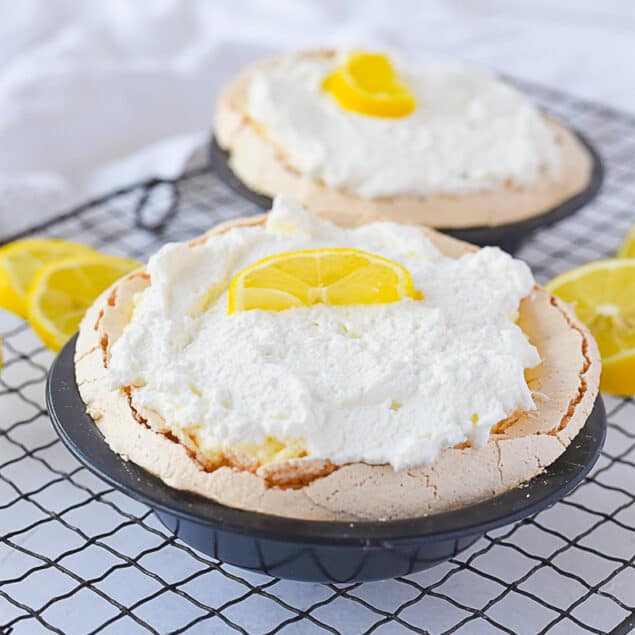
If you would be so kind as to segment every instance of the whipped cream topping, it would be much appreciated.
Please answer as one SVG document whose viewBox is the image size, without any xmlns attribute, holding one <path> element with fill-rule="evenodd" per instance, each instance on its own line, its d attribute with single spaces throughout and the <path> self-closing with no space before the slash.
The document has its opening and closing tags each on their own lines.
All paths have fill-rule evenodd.
<svg viewBox="0 0 635 635">
<path fill-rule="evenodd" d="M 517 411 L 535 408 L 523 372 L 539 363 L 538 353 L 514 321 L 520 300 L 531 292 L 534 282 L 527 265 L 492 247 L 454 259 L 444 256 L 419 229 L 384 221 L 348 230 L 310 215 L 294 201 L 278 196 L 265 226 L 235 228 L 210 238 L 205 245 L 167 244 L 147 264 L 152 283 L 138 298 L 132 318 L 113 348 L 108 372 L 112 388 L 134 385 L 134 403 L 157 412 L 172 426 L 195 430 L 203 450 L 241 443 L 261 443 L 268 437 L 284 440 L 302 440 L 309 458 L 329 459 L 336 464 L 361 461 L 403 469 L 433 462 L 441 449 L 468 441 L 480 446 L 486 443 L 492 426 Z M 410 270 L 415 286 L 425 294 L 424 300 L 408 299 L 385 305 L 328 306 L 323 304 L 280 311 L 252 310 L 227 314 L 227 288 L 234 273 L 268 255 L 293 250 L 336 246 L 358 248 L 395 260 Z"/>
<path fill-rule="evenodd" d="M 340 188 L 365 198 L 399 195 L 465 194 L 478 191 L 499 189 L 505 185 L 524 186 L 532 184 L 542 175 L 556 180 L 559 174 L 561 159 L 554 132 L 534 105 L 518 91 L 486 72 L 446 65 L 414 65 L 397 58 L 392 59 L 394 66 L 417 99 L 417 107 L 411 115 L 400 118 L 382 118 L 362 115 L 342 109 L 321 87 L 324 77 L 345 60 L 345 53 L 332 58 L 290 55 L 255 71 L 248 88 L 246 113 L 264 128 L 265 134 L 282 148 L 289 162 L 303 174 L 323 182 L 331 188 Z"/>
</svg>

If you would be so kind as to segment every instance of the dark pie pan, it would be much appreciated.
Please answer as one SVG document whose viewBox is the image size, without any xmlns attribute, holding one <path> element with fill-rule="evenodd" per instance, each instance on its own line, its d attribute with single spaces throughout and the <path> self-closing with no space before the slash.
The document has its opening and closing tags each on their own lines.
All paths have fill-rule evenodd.
<svg viewBox="0 0 635 635">
<path fill-rule="evenodd" d="M 599 397 L 583 428 L 566 450 L 545 472 L 522 485 L 494 498 L 450 512 L 395 521 L 331 522 L 297 520 L 231 508 L 193 494 L 171 488 L 135 464 L 127 462 L 111 451 L 95 424 L 87 414 L 76 384 L 73 359 L 76 337 L 58 355 L 49 372 L 46 395 L 51 420 L 62 441 L 81 463 L 112 486 L 149 506 L 168 530 L 190 546 L 221 561 L 277 577 L 316 582 L 343 582 L 383 579 L 407 574 L 430 567 L 456 555 L 479 539 L 485 532 L 530 516 L 552 505 L 580 483 L 597 459 L 605 437 L 606 419 L 603 404 Z"/>
<path fill-rule="evenodd" d="M 437 230 L 462 240 L 478 245 L 497 245 L 510 252 L 514 252 L 529 235 L 536 230 L 547 227 L 573 214 L 591 201 L 598 193 L 604 180 L 604 169 L 602 159 L 592 144 L 579 131 L 573 131 L 590 155 L 592 163 L 591 175 L 585 188 L 573 196 L 554 207 L 529 218 L 520 221 L 498 225 L 461 228 L 451 228 L 435 227 Z M 228 153 L 219 146 L 216 140 L 213 136 L 209 145 L 210 160 L 217 176 L 235 192 L 265 210 L 271 209 L 272 200 L 269 196 L 250 190 L 230 168 Z"/>
</svg>

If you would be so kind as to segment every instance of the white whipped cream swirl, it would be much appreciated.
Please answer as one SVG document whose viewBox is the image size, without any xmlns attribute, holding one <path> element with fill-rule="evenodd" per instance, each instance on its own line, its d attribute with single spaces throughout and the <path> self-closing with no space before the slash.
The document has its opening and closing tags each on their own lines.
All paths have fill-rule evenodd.
<svg viewBox="0 0 635 635">
<path fill-rule="evenodd" d="M 290 163 L 303 174 L 365 198 L 403 195 L 466 194 L 479 191 L 497 190 L 505 186 L 529 186 L 541 177 L 557 179 L 560 172 L 561 156 L 555 133 L 535 106 L 516 89 L 483 71 L 439 64 L 416 65 L 393 57 L 397 71 L 417 98 L 417 108 L 411 115 L 400 118 L 373 117 L 344 110 L 321 87 L 324 77 L 343 61 L 345 54 L 341 53 L 334 58 L 287 55 L 272 65 L 255 71 L 248 87 L 247 114 L 264 128 L 264 133 L 283 149 Z"/>
<path fill-rule="evenodd" d="M 237 228 L 209 239 L 205 245 L 167 244 L 147 264 L 152 284 L 140 295 L 132 319 L 113 347 L 109 370 L 112 387 L 135 385 L 134 402 L 159 413 L 170 426 L 195 429 L 203 447 L 213 448 L 236 443 L 261 443 L 267 436 L 285 440 L 303 438 L 310 458 L 324 458 L 338 464 L 361 461 L 403 469 L 433 462 L 441 449 L 468 441 L 480 446 L 486 442 L 492 426 L 519 410 L 535 407 L 523 371 L 539 363 L 538 353 L 514 321 L 520 300 L 531 292 L 534 281 L 527 266 L 496 248 L 488 248 L 453 259 L 443 255 L 419 229 L 392 223 L 374 223 L 355 229 L 343 229 L 308 214 L 294 201 L 278 197 L 265 226 Z M 396 260 L 410 271 L 416 288 L 425 293 L 425 300 L 406 299 L 392 304 L 336 307 L 321 304 L 278 312 L 255 310 L 227 314 L 227 287 L 234 273 L 263 257 L 284 251 L 348 245 Z M 225 291 L 207 307 L 205 299 L 216 285 Z"/>
</svg>

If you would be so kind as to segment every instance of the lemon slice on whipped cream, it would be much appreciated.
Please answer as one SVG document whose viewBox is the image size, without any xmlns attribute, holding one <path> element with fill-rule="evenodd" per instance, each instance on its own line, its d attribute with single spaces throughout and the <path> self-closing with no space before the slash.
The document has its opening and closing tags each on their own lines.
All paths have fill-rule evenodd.
<svg viewBox="0 0 635 635">
<path fill-rule="evenodd" d="M 228 312 L 253 309 L 282 310 L 321 303 L 332 305 L 379 304 L 395 302 L 405 298 L 422 299 L 422 294 L 414 289 L 412 277 L 405 267 L 389 259 L 357 249 L 349 248 L 323 248 L 287 252 L 263 258 L 235 275 L 230 285 L 228 296 Z"/>
<path fill-rule="evenodd" d="M 416 100 L 410 89 L 398 76 L 389 58 L 385 55 L 377 53 L 361 52 L 352 54 L 337 68 L 325 78 L 322 86 L 343 109 L 371 116 L 393 118 L 404 117 L 412 113 L 416 107 Z"/>
</svg>

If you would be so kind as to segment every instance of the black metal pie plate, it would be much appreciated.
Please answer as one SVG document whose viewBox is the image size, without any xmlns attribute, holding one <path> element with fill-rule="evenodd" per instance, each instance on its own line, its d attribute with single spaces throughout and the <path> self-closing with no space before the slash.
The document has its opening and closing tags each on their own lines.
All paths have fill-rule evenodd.
<svg viewBox="0 0 635 635">
<path fill-rule="evenodd" d="M 604 167 L 600 156 L 592 144 L 579 131 L 573 131 L 590 155 L 592 162 L 592 170 L 588 184 L 582 191 L 553 208 L 521 221 L 499 225 L 464 228 L 451 228 L 435 227 L 437 230 L 462 240 L 478 245 L 497 245 L 509 252 L 514 252 L 531 232 L 551 225 L 574 213 L 591 201 L 600 190 L 604 176 Z M 216 140 L 213 136 L 210 145 L 210 159 L 215 172 L 221 180 L 237 193 L 260 206 L 264 210 L 271 209 L 272 199 L 265 195 L 255 192 L 242 183 L 230 167 L 228 153 L 219 146 Z"/>
<path fill-rule="evenodd" d="M 189 493 L 173 489 L 134 464 L 125 461 L 111 451 L 95 424 L 87 414 L 76 385 L 73 358 L 75 347 L 75 336 L 58 355 L 49 372 L 46 394 L 50 417 L 57 432 L 66 446 L 86 467 L 116 488 L 151 507 L 164 525 L 186 543 L 206 554 L 225 562 L 278 577 L 309 581 L 342 582 L 383 579 L 403 575 L 427 568 L 456 555 L 476 541 L 484 532 L 534 514 L 553 504 L 580 483 L 596 461 L 605 438 L 606 421 L 604 408 L 600 397 L 582 430 L 561 457 L 542 474 L 521 486 L 489 500 L 454 511 L 431 516 L 384 522 L 322 522 L 291 519 L 235 509 Z"/>
</svg>

